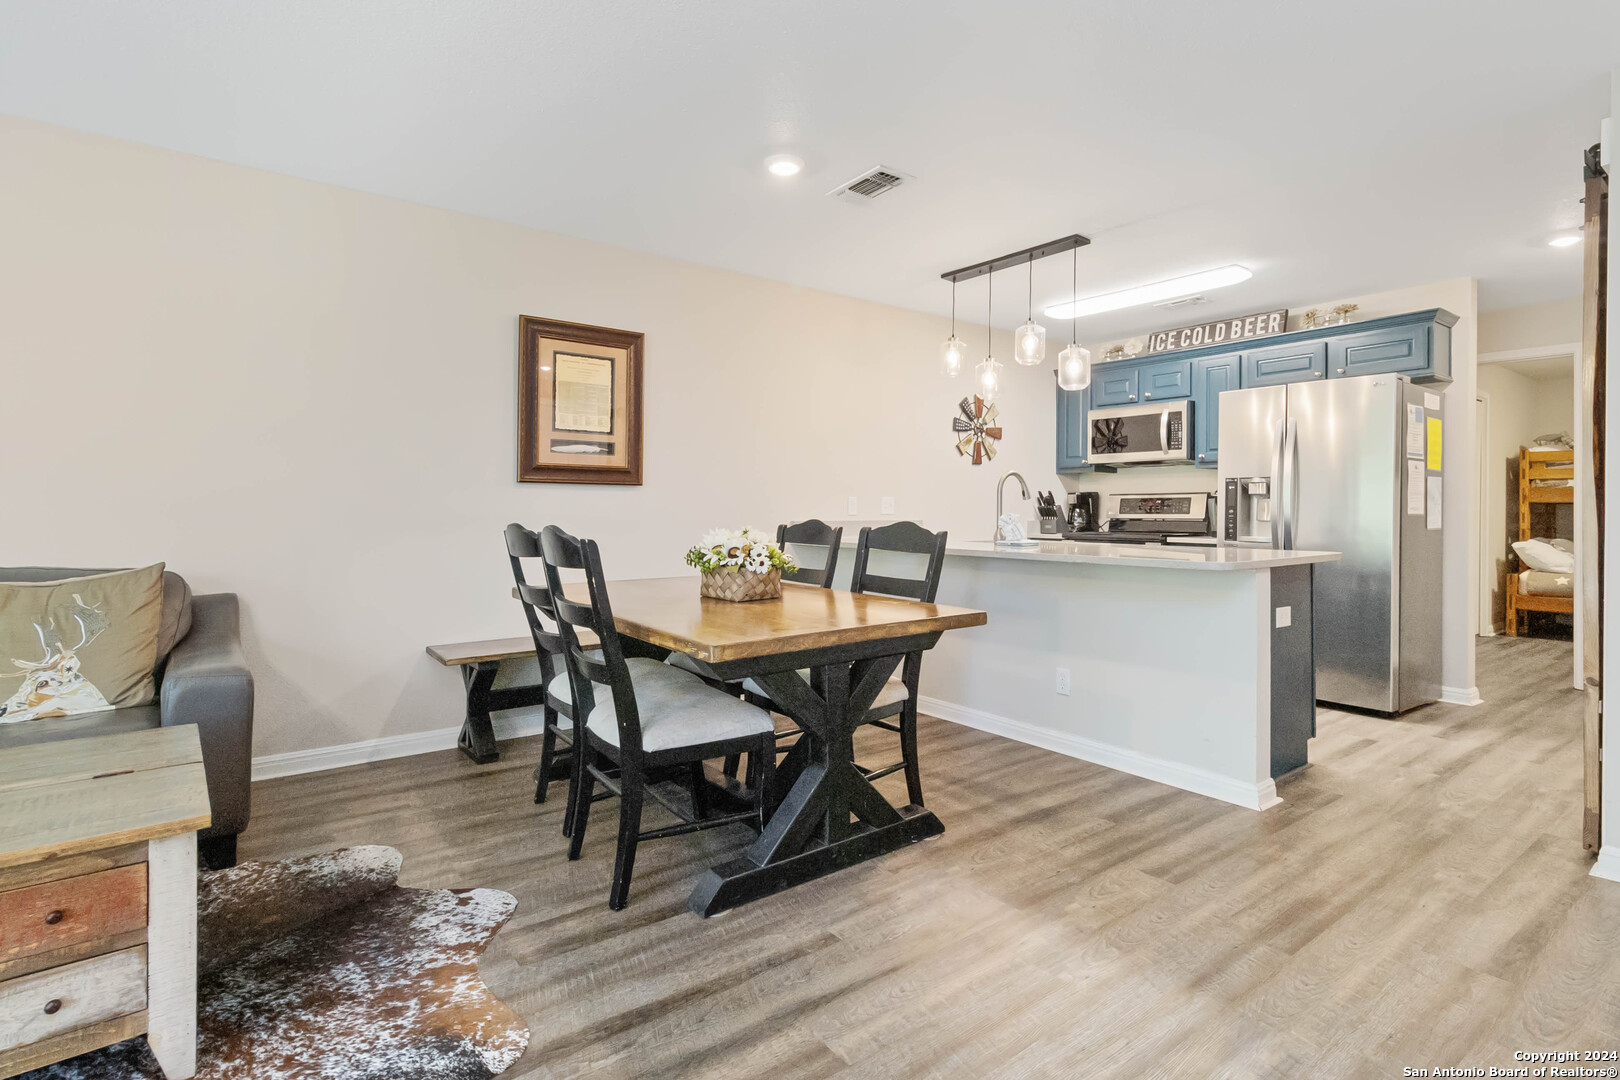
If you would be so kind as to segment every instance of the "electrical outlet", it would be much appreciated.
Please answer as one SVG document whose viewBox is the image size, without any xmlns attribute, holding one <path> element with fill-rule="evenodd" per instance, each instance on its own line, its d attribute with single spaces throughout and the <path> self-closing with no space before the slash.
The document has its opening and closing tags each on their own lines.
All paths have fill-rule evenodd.
<svg viewBox="0 0 1620 1080">
<path fill-rule="evenodd" d="M 1071 673 L 1069 668 L 1056 668 L 1055 690 L 1058 695 L 1069 696 L 1071 692 Z"/>
<path fill-rule="evenodd" d="M 892 516 L 895 512 L 895 501 L 893 496 L 886 496 L 881 497 L 881 513 L 886 516 Z"/>
<path fill-rule="evenodd" d="M 859 512 L 858 505 L 858 496 L 850 495 L 847 500 L 847 513 L 852 517 L 857 516 Z"/>
</svg>

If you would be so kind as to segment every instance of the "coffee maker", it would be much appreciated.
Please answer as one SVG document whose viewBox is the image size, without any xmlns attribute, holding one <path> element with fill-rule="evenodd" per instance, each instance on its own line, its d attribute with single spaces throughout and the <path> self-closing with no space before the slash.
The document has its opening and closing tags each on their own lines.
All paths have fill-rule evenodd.
<svg viewBox="0 0 1620 1080">
<path fill-rule="evenodd" d="M 1100 529 L 1100 497 L 1097 491 L 1076 492 L 1070 496 L 1068 511 L 1068 532 L 1091 532 Z"/>
</svg>

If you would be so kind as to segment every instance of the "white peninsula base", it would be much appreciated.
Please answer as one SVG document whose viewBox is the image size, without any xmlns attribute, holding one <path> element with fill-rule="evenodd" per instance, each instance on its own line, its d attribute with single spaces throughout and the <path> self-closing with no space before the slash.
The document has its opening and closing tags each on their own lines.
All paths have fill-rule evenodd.
<svg viewBox="0 0 1620 1080">
<path fill-rule="evenodd" d="M 1338 559 L 1337 553 L 1241 548 L 1189 548 L 1047 542 L 1034 549 L 1012 550 L 978 542 L 950 546 L 938 601 L 988 611 L 988 625 L 941 641 L 923 666 L 920 711 L 1258 811 L 1279 803 L 1273 778 L 1304 763 L 1304 742 L 1314 730 L 1314 661 L 1311 649 L 1310 564 Z M 1059 668 L 1069 672 L 1070 694 L 1058 694 Z"/>
</svg>

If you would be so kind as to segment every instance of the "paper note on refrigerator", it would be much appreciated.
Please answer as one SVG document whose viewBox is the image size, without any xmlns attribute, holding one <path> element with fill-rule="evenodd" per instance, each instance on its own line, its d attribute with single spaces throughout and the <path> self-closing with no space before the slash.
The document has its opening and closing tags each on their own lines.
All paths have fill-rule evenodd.
<svg viewBox="0 0 1620 1080">
<path fill-rule="evenodd" d="M 1410 515 L 1421 515 L 1425 513 L 1425 472 L 1423 460 L 1407 460 L 1407 487 L 1406 512 Z"/>
<path fill-rule="evenodd" d="M 1427 469 L 1438 472 L 1442 467 L 1442 421 L 1437 417 L 1427 417 Z"/>
<path fill-rule="evenodd" d="M 1406 457 L 1422 459 L 1425 453 L 1424 407 L 1420 405 L 1409 405 L 1406 431 Z"/>
<path fill-rule="evenodd" d="M 1438 413 L 1441 408 L 1441 399 L 1438 394 L 1425 392 L 1424 397 L 1425 406 L 1429 411 Z"/>
<path fill-rule="evenodd" d="M 1430 475 L 1427 479 L 1427 530 L 1439 530 L 1442 526 L 1442 477 Z"/>
</svg>

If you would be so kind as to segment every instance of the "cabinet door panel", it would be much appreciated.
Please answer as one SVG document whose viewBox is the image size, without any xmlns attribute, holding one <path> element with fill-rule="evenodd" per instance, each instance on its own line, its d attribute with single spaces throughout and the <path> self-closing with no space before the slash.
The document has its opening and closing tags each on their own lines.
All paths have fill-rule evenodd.
<svg viewBox="0 0 1620 1080">
<path fill-rule="evenodd" d="M 1427 373 L 1431 365 L 1430 329 L 1427 325 L 1387 328 L 1334 338 L 1329 341 L 1331 374 L 1335 377 L 1351 377 L 1360 375 L 1396 372 L 1414 375 Z"/>
<path fill-rule="evenodd" d="M 1294 382 L 1325 377 L 1327 369 L 1328 342 L 1323 341 L 1293 343 L 1247 350 L 1243 353 L 1241 384 L 1244 388 Z"/>
<path fill-rule="evenodd" d="M 1059 473 L 1089 471 L 1087 459 L 1089 436 L 1086 399 L 1090 390 L 1072 391 L 1056 390 L 1057 420 L 1056 469 Z"/>
<path fill-rule="evenodd" d="M 1090 401 L 1091 407 L 1103 407 L 1129 404 L 1137 401 L 1139 368 L 1133 364 L 1110 363 L 1106 365 L 1098 365 L 1094 370 Z"/>
<path fill-rule="evenodd" d="M 1233 354 L 1227 356 L 1207 357 L 1197 361 L 1194 377 L 1195 387 L 1193 420 L 1195 432 L 1194 447 L 1196 464 L 1202 467 L 1214 467 L 1218 461 L 1219 423 L 1219 394 L 1225 391 L 1239 389 L 1242 356 Z"/>
<path fill-rule="evenodd" d="M 1144 364 L 1139 368 L 1138 385 L 1144 401 L 1170 400 L 1186 398 L 1192 396 L 1193 361 L 1172 361 Z"/>
</svg>

